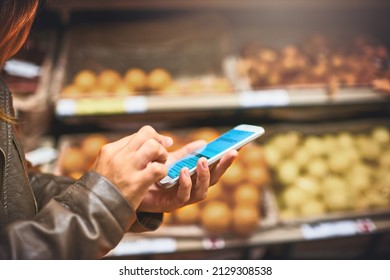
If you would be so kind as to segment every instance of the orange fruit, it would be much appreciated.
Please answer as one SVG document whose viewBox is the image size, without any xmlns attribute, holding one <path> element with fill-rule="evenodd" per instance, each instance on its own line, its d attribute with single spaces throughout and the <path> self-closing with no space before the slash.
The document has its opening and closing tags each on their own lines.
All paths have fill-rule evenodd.
<svg viewBox="0 0 390 280">
<path fill-rule="evenodd" d="M 172 81 L 172 77 L 170 73 L 166 70 L 162 68 L 156 68 L 150 72 L 147 78 L 147 84 L 149 89 L 156 91 L 160 91 L 165 89 L 170 85 Z"/>
<path fill-rule="evenodd" d="M 116 90 L 118 86 L 121 82 L 121 76 L 117 71 L 109 69 L 105 70 L 104 70 L 99 74 L 98 79 L 98 83 L 101 89 L 102 89 L 109 93 L 115 93 Z"/>
<path fill-rule="evenodd" d="M 225 203 L 217 201 L 212 201 L 207 204 L 203 209 L 201 215 L 201 224 L 206 231 L 213 234 L 222 234 L 230 230 L 232 214 L 231 210 Z"/>
<path fill-rule="evenodd" d="M 70 173 L 69 172 L 69 176 L 74 179 L 77 180 L 84 174 L 82 171 L 75 171 Z"/>
<path fill-rule="evenodd" d="M 259 206 L 261 197 L 261 194 L 259 188 L 252 184 L 246 183 L 242 185 L 241 185 L 235 190 L 234 195 L 234 201 L 236 205 L 241 204 L 246 204 L 255 206 Z"/>
<path fill-rule="evenodd" d="M 259 210 L 256 206 L 244 204 L 239 204 L 233 209 L 232 220 L 232 229 L 235 233 L 243 236 L 247 236 L 251 234 L 255 231 L 258 226 L 260 218 Z"/>
<path fill-rule="evenodd" d="M 212 200 L 219 199 L 222 197 L 222 192 L 223 192 L 220 181 L 219 183 L 218 181 L 216 184 L 212 186 L 208 189 L 207 200 L 208 201 Z"/>
<path fill-rule="evenodd" d="M 82 172 L 86 170 L 88 162 L 83 153 L 80 149 L 75 147 L 71 147 L 71 148 L 66 149 L 63 154 L 60 161 L 60 165 L 65 174 L 70 174 L 76 172 Z"/>
<path fill-rule="evenodd" d="M 199 205 L 197 204 L 192 204 L 188 205 L 178 209 L 174 212 L 175 220 L 177 222 L 180 224 L 196 224 L 199 220 L 200 212 Z"/>
<path fill-rule="evenodd" d="M 89 135 L 81 141 L 81 150 L 85 156 L 89 159 L 93 159 L 97 156 L 99 152 L 102 147 L 103 146 L 109 142 L 106 136 L 103 135 L 98 133 L 94 133 Z"/>
<path fill-rule="evenodd" d="M 135 91 L 128 87 L 123 83 L 120 83 L 116 88 L 115 92 L 114 93 L 115 96 L 130 96 L 135 94 Z"/>
<path fill-rule="evenodd" d="M 235 161 L 225 172 L 220 179 L 221 182 L 224 188 L 236 188 L 246 177 L 246 171 L 242 164 L 238 161 Z"/>
<path fill-rule="evenodd" d="M 259 165 L 255 165 L 253 166 L 248 168 L 247 171 L 247 177 L 248 181 L 258 186 L 260 186 L 264 185 L 268 183 L 270 178 L 269 173 L 266 167 L 264 166 Z"/>
<path fill-rule="evenodd" d="M 165 225 L 169 225 L 174 223 L 174 214 L 172 213 L 164 213 L 163 220 L 163 224 Z"/>
<path fill-rule="evenodd" d="M 76 97 L 80 96 L 81 93 L 78 87 L 72 84 L 64 87 L 61 92 L 61 96 L 64 97 Z"/>
<path fill-rule="evenodd" d="M 98 79 L 96 74 L 93 71 L 89 70 L 82 70 L 75 75 L 73 82 L 76 87 L 82 92 L 89 92 L 93 90 L 96 87 Z"/>
<path fill-rule="evenodd" d="M 134 90 L 135 91 L 142 91 L 145 89 L 147 82 L 147 76 L 145 72 L 141 69 L 137 68 L 131 68 L 125 73 L 124 77 L 124 81 L 127 87 Z"/>
<path fill-rule="evenodd" d="M 238 156 L 238 159 L 242 161 L 244 165 L 251 166 L 256 165 L 256 166 L 260 165 L 264 165 L 266 161 L 265 162 L 265 157 L 263 148 L 260 146 L 252 143 L 247 145 L 242 148 L 241 149 Z"/>
</svg>

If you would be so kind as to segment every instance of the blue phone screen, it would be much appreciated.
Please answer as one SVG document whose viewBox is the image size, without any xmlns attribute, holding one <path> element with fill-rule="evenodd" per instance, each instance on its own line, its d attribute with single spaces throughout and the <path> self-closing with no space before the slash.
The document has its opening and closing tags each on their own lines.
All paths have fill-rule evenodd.
<svg viewBox="0 0 390 280">
<path fill-rule="evenodd" d="M 207 144 L 206 146 L 200 149 L 195 152 L 190 154 L 177 162 L 171 166 L 168 171 L 168 176 L 172 178 L 179 176 L 180 171 L 183 167 L 187 167 L 190 169 L 196 167 L 198 160 L 202 157 L 209 159 L 217 155 L 239 142 L 243 140 L 254 133 L 254 132 L 233 129 L 221 135 L 221 136 Z"/>
</svg>

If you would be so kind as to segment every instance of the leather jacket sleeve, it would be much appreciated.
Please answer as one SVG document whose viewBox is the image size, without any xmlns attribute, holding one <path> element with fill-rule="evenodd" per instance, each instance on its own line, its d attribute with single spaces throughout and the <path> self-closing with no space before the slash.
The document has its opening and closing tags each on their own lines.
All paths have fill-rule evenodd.
<svg viewBox="0 0 390 280">
<path fill-rule="evenodd" d="M 36 171 L 32 171 L 30 170 L 28 174 L 30 183 L 37 203 L 38 211 L 43 208 L 44 205 L 48 203 L 48 201 L 54 197 L 54 196 L 58 195 L 68 187 L 74 183 L 75 183 L 75 180 L 69 177 L 63 176 L 56 176 L 51 174 L 43 173 Z"/>
<path fill-rule="evenodd" d="M 30 171 L 29 174 L 30 181 L 37 203 L 38 209 L 41 209 L 50 199 L 59 194 L 76 181 L 70 177 L 62 176 L 55 176 L 55 175 L 38 172 Z M 136 212 L 136 220 L 132 225 L 130 229 L 131 232 L 141 233 L 142 232 L 156 230 L 162 223 L 163 213 Z M 102 176 L 97 174 L 94 176 Z"/>
<path fill-rule="evenodd" d="M 106 178 L 96 173 L 89 171 L 83 177 L 76 181 L 67 178 L 47 175 L 35 175 L 31 178 L 34 192 L 37 197 L 38 213 L 33 220 L 19 221 L 7 225 L 1 234 L 0 247 L 0 258 L 11 259 L 95 259 L 103 257 L 106 253 L 117 245 L 122 238 L 125 232 L 131 229 L 138 232 L 146 230 L 154 230 L 161 224 L 162 214 L 136 213 L 130 204 Z"/>
</svg>

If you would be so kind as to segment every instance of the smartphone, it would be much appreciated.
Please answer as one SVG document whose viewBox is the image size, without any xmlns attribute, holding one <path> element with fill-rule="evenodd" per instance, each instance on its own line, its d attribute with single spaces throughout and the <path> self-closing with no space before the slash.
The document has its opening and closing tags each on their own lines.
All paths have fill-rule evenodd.
<svg viewBox="0 0 390 280">
<path fill-rule="evenodd" d="M 266 132 L 263 127 L 245 124 L 241 124 L 226 132 L 204 146 L 191 153 L 169 166 L 167 176 L 158 182 L 159 185 L 164 188 L 169 188 L 173 186 L 177 183 L 181 169 L 187 166 L 191 175 L 195 173 L 198 160 L 202 157 L 207 158 L 209 165 L 210 165 L 216 162 L 227 152 L 234 149 L 238 149 L 248 143 L 254 140 Z"/>
</svg>

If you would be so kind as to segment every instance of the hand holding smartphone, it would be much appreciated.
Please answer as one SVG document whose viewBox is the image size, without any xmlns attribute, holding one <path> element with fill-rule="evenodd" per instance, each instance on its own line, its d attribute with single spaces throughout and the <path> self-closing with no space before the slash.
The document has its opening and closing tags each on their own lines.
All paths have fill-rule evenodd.
<svg viewBox="0 0 390 280">
<path fill-rule="evenodd" d="M 164 188 L 169 188 L 173 186 L 177 183 L 181 169 L 185 167 L 189 169 L 191 176 L 195 172 L 198 160 L 202 157 L 205 157 L 210 165 L 218 161 L 225 154 L 229 151 L 234 149 L 238 149 L 259 137 L 265 132 L 262 127 L 253 125 L 241 124 L 226 132 L 211 142 L 191 153 L 169 166 L 167 176 L 158 182 L 159 185 Z"/>
</svg>

